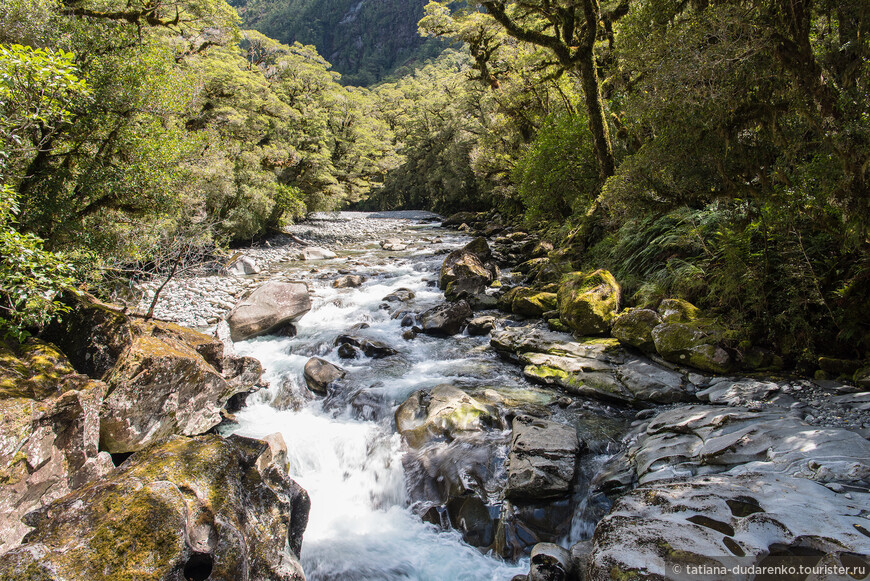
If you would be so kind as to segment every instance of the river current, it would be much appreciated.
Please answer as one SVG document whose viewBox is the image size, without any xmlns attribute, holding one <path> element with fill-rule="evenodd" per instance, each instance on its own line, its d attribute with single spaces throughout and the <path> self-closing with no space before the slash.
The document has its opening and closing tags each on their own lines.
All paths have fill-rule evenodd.
<svg viewBox="0 0 870 581">
<path fill-rule="evenodd" d="M 403 229 L 392 234 L 411 244 L 402 252 L 383 252 L 375 239 L 355 247 L 338 248 L 338 259 L 287 266 L 290 275 L 310 283 L 313 307 L 298 323 L 296 337 L 267 336 L 235 344 L 238 353 L 259 358 L 271 387 L 248 397 L 248 405 L 237 414 L 236 433 L 259 438 L 280 431 L 288 447 L 291 474 L 311 495 L 311 512 L 300 557 L 309 580 L 424 580 L 428 581 L 507 580 L 528 570 L 528 561 L 507 562 L 464 543 L 459 533 L 422 521 L 407 493 L 414 484 L 402 461 L 407 450 L 395 428 L 393 410 L 414 391 L 448 383 L 466 388 L 493 388 L 504 394 L 547 402 L 557 395 L 529 384 L 516 367 L 500 360 L 489 347 L 489 338 L 460 335 L 441 339 L 420 334 L 412 340 L 404 340 L 400 317 L 394 318 L 382 299 L 401 287 L 415 293 L 411 306 L 418 313 L 445 300 L 437 285 L 438 270 L 446 252 L 467 242 L 468 238 L 430 224 L 405 221 Z M 348 371 L 337 392 L 317 399 L 308 394 L 301 370 L 311 356 L 321 357 Z M 380 359 L 340 359 L 334 342 L 338 335 L 350 332 L 383 342 L 398 350 L 400 354 Z M 334 289 L 332 283 L 340 269 L 369 277 L 359 288 Z M 506 446 L 499 446 L 496 454 L 507 455 Z"/>
</svg>

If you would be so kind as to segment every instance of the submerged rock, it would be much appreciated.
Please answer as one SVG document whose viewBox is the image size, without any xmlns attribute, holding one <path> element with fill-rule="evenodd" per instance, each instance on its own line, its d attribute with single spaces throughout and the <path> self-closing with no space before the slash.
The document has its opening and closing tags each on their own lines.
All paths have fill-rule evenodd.
<svg viewBox="0 0 870 581">
<path fill-rule="evenodd" d="M 591 273 L 576 272 L 565 276 L 558 289 L 558 307 L 561 321 L 580 335 L 598 335 L 607 333 L 619 308 L 621 289 L 612 274 L 605 270 L 597 270 Z"/>
<path fill-rule="evenodd" d="M 131 457 L 115 473 L 26 516 L 27 523 L 36 529 L 28 535 L 26 543 L 0 557 L 0 579 L 71 580 L 147 579 L 181 581 L 185 579 L 257 579 L 280 581 L 301 581 L 305 579 L 298 557 L 310 505 L 306 492 L 288 477 L 279 450 L 262 441 L 211 435 L 195 438 L 175 437 Z"/>
<path fill-rule="evenodd" d="M 20 520 L 26 513 L 45 505 L 94 480 L 113 469 L 112 461 L 108 454 L 99 452 L 99 409 L 107 387 L 104 383 L 76 373 L 66 358 L 53 345 L 31 339 L 24 345 L 0 343 L 0 406 L 4 410 L 0 422 L 0 554 L 17 546 L 30 528 Z"/>
<path fill-rule="evenodd" d="M 302 249 L 296 256 L 297 260 L 311 261 L 316 260 L 322 260 L 336 258 L 337 254 L 327 249 L 315 246 L 311 246 Z"/>
<path fill-rule="evenodd" d="M 390 346 L 383 342 L 359 336 L 343 334 L 338 336 L 335 341 L 335 345 L 339 347 L 339 356 L 343 358 L 352 358 L 356 357 L 356 352 L 353 348 L 358 348 L 367 356 L 373 358 L 381 358 L 395 355 L 399 352 Z"/>
<path fill-rule="evenodd" d="M 870 566 L 870 535 L 864 531 L 870 530 L 870 494 L 854 492 L 848 496 L 836 493 L 810 480 L 770 474 L 749 473 L 736 476 L 716 475 L 698 477 L 685 481 L 656 483 L 641 487 L 620 498 L 609 513 L 596 527 L 588 560 L 581 558 L 588 579 L 698 579 L 685 569 L 685 565 L 716 567 L 750 566 L 776 563 L 774 555 L 808 555 L 817 557 L 816 566 L 838 567 L 845 564 Z M 682 574 L 674 575 L 674 564 L 683 566 Z M 727 575 L 715 578 L 735 578 Z"/>
<path fill-rule="evenodd" d="M 259 287 L 249 296 L 236 305 L 226 317 L 233 341 L 240 341 L 263 335 L 297 321 L 312 308 L 307 285 L 303 283 L 291 282 L 270 281 Z"/>
<path fill-rule="evenodd" d="M 347 275 L 336 279 L 333 283 L 333 288 L 355 288 L 360 287 L 364 283 L 366 279 L 364 276 L 356 275 Z"/>
</svg>

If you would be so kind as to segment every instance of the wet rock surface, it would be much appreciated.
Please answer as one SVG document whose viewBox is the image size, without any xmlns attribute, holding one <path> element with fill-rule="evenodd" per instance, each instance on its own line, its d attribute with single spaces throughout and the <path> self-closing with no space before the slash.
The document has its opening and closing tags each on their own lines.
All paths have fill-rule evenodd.
<svg viewBox="0 0 870 581">
<path fill-rule="evenodd" d="M 768 554 L 817 556 L 817 564 L 837 567 L 845 565 L 870 567 L 870 536 L 860 531 L 870 530 L 870 494 L 854 493 L 847 498 L 811 480 L 767 473 L 747 473 L 733 476 L 711 475 L 676 481 L 669 481 L 642 486 L 617 500 L 611 511 L 597 526 L 589 554 L 574 556 L 586 566 L 586 578 L 599 580 L 620 578 L 659 579 L 663 578 L 692 579 L 692 574 L 672 576 L 674 563 L 716 567 L 754 564 L 763 565 Z"/>
<path fill-rule="evenodd" d="M 779 410 L 760 411 L 737 407 L 696 406 L 678 408 L 660 413 L 636 428 L 636 434 L 625 455 L 614 460 L 617 473 L 601 483 L 606 489 L 628 481 L 643 484 L 660 480 L 726 472 L 733 474 L 752 472 L 773 473 L 800 477 L 824 483 L 835 483 L 864 487 L 870 486 L 870 442 L 853 431 L 836 428 L 817 428 Z"/>
<path fill-rule="evenodd" d="M 575 545 L 566 565 L 564 552 L 551 551 L 532 564 L 531 578 L 582 572 L 598 580 L 656 576 L 657 559 L 674 557 L 666 545 L 671 536 L 686 550 L 725 556 L 740 551 L 760 560 L 774 547 L 798 548 L 805 537 L 816 551 L 866 552 L 858 526 L 870 530 L 861 520 L 848 521 L 858 536 L 837 532 L 847 517 L 866 518 L 866 485 L 866 429 L 870 428 L 870 402 L 865 391 L 834 382 L 713 375 L 698 356 L 721 361 L 732 374 L 736 362 L 719 329 L 688 302 L 666 300 L 658 308 L 617 314 L 610 306 L 585 332 L 610 332 L 613 338 L 591 340 L 544 328 L 579 330 L 571 317 L 552 307 L 552 294 L 562 275 L 575 269 L 556 251 L 542 247 L 540 239 L 499 222 L 465 216 L 466 232 L 499 232 L 490 259 L 506 268 L 525 261 L 524 272 L 503 271 L 501 281 L 475 282 L 476 299 L 511 295 L 509 318 L 496 314 L 469 324 L 468 335 L 491 333 L 491 341 L 447 332 L 447 339 L 417 334 L 423 326 L 421 312 L 434 303 L 425 286 L 406 282 L 419 296 L 380 291 L 374 298 L 396 327 L 406 320 L 407 343 L 380 328 L 379 316 L 358 319 L 337 331 L 357 338 L 334 345 L 335 333 L 297 352 L 306 358 L 328 355 L 333 348 L 350 357 L 342 387 L 322 402 L 332 412 L 389 425 L 392 410 L 406 449 L 402 462 L 414 511 L 438 525 L 458 530 L 469 544 L 512 558 L 522 557 L 541 540 Z M 457 247 L 401 232 L 399 224 L 392 233 L 380 225 L 363 235 L 371 220 L 355 223 L 329 219 L 319 224 L 299 224 L 294 235 L 336 251 L 339 257 L 310 265 L 310 278 L 328 285 L 352 273 L 370 277 L 360 286 L 313 296 L 341 309 L 359 289 L 378 284 L 392 264 L 423 269 L 412 256 L 421 249 L 442 254 Z M 569 478 L 567 456 L 548 449 L 559 438 L 539 438 L 539 446 L 529 447 L 544 497 L 536 498 L 509 493 L 512 445 L 524 432 L 510 429 L 519 423 L 555 424 L 568 440 L 572 430 L 579 449 Z M 254 251 L 261 274 L 232 278 L 242 284 L 261 276 L 288 277 L 274 265 L 294 264 L 289 245 Z M 667 356 L 667 340 L 658 351 L 653 330 L 669 330 L 701 329 L 707 335 Z M 833 518 L 814 533 L 800 522 L 799 494 L 822 506 Z M 493 373 L 480 354 L 493 351 L 519 366 L 508 390 L 504 372 Z M 402 349 L 401 356 L 364 359 L 363 342 L 385 339 Z M 424 387 L 410 387 L 393 403 L 389 387 L 394 378 L 406 372 Z M 418 344 L 426 347 L 448 370 L 434 370 L 414 358 Z M 769 535 L 749 498 L 759 495 L 778 535 Z M 350 245 L 367 245 L 379 258 L 357 259 Z M 394 238 L 409 248 L 386 252 L 379 242 Z M 527 293 L 494 289 L 527 284 Z M 754 519 L 756 527 L 740 533 L 741 522 Z M 646 536 L 632 533 L 632 522 L 640 523 L 639 531 L 655 531 Z M 347 331 L 357 321 L 373 329 Z M 430 285 L 437 284 L 440 273 L 429 272 Z M 626 426 L 639 407 L 632 431 Z M 530 324 L 524 317 L 544 319 Z"/>
<path fill-rule="evenodd" d="M 575 475 L 577 458 L 581 446 L 573 427 L 546 420 L 533 418 L 528 416 L 516 416 L 512 424 L 512 436 L 508 460 L 506 497 L 516 500 L 542 500 L 550 497 L 566 495 L 570 490 Z"/>
</svg>

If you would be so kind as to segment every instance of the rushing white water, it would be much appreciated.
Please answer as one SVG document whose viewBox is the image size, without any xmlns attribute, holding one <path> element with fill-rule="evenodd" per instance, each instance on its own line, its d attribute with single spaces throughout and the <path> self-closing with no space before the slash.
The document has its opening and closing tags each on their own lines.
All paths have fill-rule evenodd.
<svg viewBox="0 0 870 581">
<path fill-rule="evenodd" d="M 468 337 L 441 339 L 420 336 L 412 341 L 402 340 L 400 321 L 381 308 L 383 297 L 399 288 L 409 288 L 416 294 L 414 309 L 418 311 L 442 301 L 442 294 L 426 280 L 434 278 L 441 260 L 428 249 L 411 251 L 391 264 L 369 269 L 371 279 L 358 289 L 333 289 L 328 281 L 314 282 L 314 308 L 299 321 L 296 338 L 261 338 L 237 344 L 238 352 L 258 358 L 264 366 L 271 388 L 248 399 L 248 406 L 238 414 L 238 434 L 259 438 L 280 431 L 288 446 L 291 476 L 309 492 L 313 503 L 300 557 L 309 580 L 505 580 L 528 570 L 528 562 L 509 564 L 465 544 L 458 533 L 443 531 L 414 515 L 407 507 L 402 441 L 393 428 L 390 410 L 415 390 L 449 382 L 497 378 L 507 386 L 516 379 L 483 348 L 487 340 Z M 324 406 L 324 399 L 309 400 L 297 409 L 278 410 L 271 404 L 280 391 L 303 393 L 302 367 L 315 354 L 346 368 L 350 384 L 385 400 L 388 412 L 375 421 L 356 418 L 348 405 Z M 339 360 L 333 343 L 336 337 L 360 322 L 370 326 L 360 333 L 398 348 L 401 354 L 384 359 Z M 383 253 L 371 252 L 372 260 L 383 259 Z M 353 260 L 367 257 L 357 254 Z"/>
</svg>

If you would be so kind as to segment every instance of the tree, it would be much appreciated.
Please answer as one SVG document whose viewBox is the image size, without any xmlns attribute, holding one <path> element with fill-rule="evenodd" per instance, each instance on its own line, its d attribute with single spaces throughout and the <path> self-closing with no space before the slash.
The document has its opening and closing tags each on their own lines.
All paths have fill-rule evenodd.
<svg viewBox="0 0 870 581">
<path fill-rule="evenodd" d="M 621 4 L 609 14 L 603 15 L 598 0 L 565 1 L 537 0 L 483 0 L 479 2 L 495 20 L 514 38 L 548 49 L 567 72 L 579 71 L 583 92 L 585 106 L 601 178 L 605 179 L 614 174 L 615 163 L 596 61 L 595 45 L 603 17 L 611 21 L 627 12 L 627 3 Z"/>
</svg>

